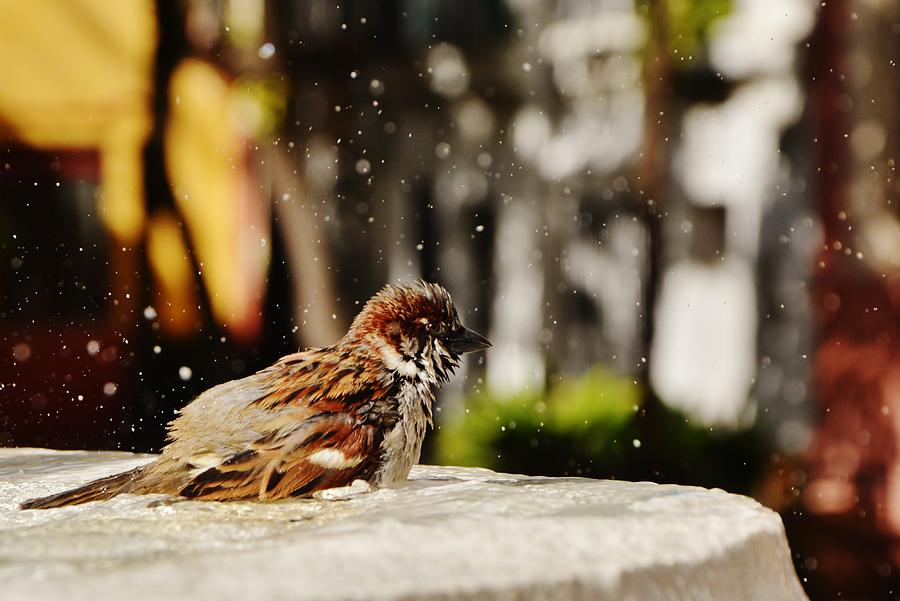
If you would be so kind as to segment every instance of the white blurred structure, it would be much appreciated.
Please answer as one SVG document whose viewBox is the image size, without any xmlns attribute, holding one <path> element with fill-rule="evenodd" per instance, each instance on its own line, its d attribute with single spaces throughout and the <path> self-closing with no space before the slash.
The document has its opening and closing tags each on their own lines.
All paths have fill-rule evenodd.
<svg viewBox="0 0 900 601">
<path fill-rule="evenodd" d="M 503 201 L 498 208 L 494 259 L 495 289 L 490 336 L 495 346 L 489 351 L 487 380 L 491 389 L 503 396 L 545 387 L 547 372 L 574 376 L 598 362 L 613 363 L 627 370 L 636 368 L 640 354 L 640 303 L 646 258 L 647 231 L 631 212 L 618 209 L 630 203 L 627 178 L 620 174 L 632 166 L 641 149 L 645 105 L 641 79 L 641 53 L 647 37 L 646 25 L 632 0 L 593 0 L 543 3 L 526 0 L 509 2 L 523 33 L 506 63 L 523 101 L 511 112 L 501 150 L 508 152 L 509 168 L 497 185 Z"/>
<path fill-rule="evenodd" d="M 745 406 L 755 372 L 755 341 L 757 326 L 754 278 L 746 262 L 731 256 L 714 263 L 684 260 L 667 270 L 656 309 L 658 325 L 651 358 L 650 380 L 654 388 L 662 394 L 667 402 L 707 425 L 738 426 L 745 416 Z"/>
<path fill-rule="evenodd" d="M 700 261 L 679 255 L 664 267 L 655 321 L 656 330 L 651 353 L 651 384 L 662 399 L 707 424 L 738 426 L 752 421 L 757 409 L 750 401 L 757 374 L 758 317 L 756 272 L 763 219 L 775 201 L 781 199 L 777 192 L 792 167 L 781 151 L 782 135 L 802 115 L 804 99 L 796 75 L 797 49 L 814 24 L 815 6 L 804 0 L 742 0 L 734 3 L 733 12 L 712 25 L 709 48 L 712 66 L 739 84 L 723 103 L 696 105 L 683 113 L 682 140 L 673 158 L 674 175 L 686 197 L 687 209 L 721 207 L 725 217 L 722 246 Z M 705 236 L 687 219 L 674 229 L 684 235 Z M 799 422 L 788 420 L 792 415 L 772 421 L 795 428 Z M 782 244 L 790 243 L 791 237 L 783 236 Z M 791 440 L 807 440 L 802 436 L 790 436 Z M 779 398 L 778 390 L 770 398 Z"/>
<path fill-rule="evenodd" d="M 533 205 L 538 199 L 521 199 L 515 203 L 506 197 L 500 213 L 499 226 L 496 236 L 496 290 L 491 321 L 492 325 L 491 336 L 495 346 L 489 350 L 488 380 L 493 390 L 507 394 L 529 389 L 540 390 L 545 380 L 545 362 L 539 343 L 543 326 L 543 271 L 536 259 L 540 254 L 537 236 L 538 225 Z"/>
</svg>

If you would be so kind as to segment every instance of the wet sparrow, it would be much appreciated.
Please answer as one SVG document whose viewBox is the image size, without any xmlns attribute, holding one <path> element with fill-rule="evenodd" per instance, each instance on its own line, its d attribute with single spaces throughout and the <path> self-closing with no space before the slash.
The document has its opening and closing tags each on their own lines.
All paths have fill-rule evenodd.
<svg viewBox="0 0 900 601">
<path fill-rule="evenodd" d="M 167 446 L 156 461 L 127 472 L 101 479 L 69 491 L 23 503 L 22 509 L 42 509 L 106 499 L 122 493 L 140 494 L 159 493 L 204 500 L 271 500 L 312 495 L 315 491 L 344 486 L 360 479 L 377 488 L 404 480 L 418 459 L 426 429 L 431 425 L 435 390 L 456 369 L 461 353 L 485 349 L 491 344 L 482 336 L 462 326 L 448 292 L 437 284 L 420 283 L 387 286 L 367 302 L 344 337 L 334 346 L 290 354 L 254 375 L 212 387 L 183 409 L 170 426 Z"/>
</svg>

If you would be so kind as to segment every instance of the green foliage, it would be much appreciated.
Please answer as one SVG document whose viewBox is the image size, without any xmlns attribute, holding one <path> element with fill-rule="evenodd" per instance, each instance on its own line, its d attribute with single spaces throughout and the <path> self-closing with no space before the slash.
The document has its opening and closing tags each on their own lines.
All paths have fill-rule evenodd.
<svg viewBox="0 0 900 601">
<path fill-rule="evenodd" d="M 732 6 L 732 0 L 640 0 L 641 11 L 651 20 L 649 24 L 651 36 L 655 37 L 661 31 L 665 31 L 669 40 L 668 48 L 673 68 L 677 69 L 691 64 L 704 54 L 711 25 L 718 19 L 729 14 Z M 661 2 L 667 16 L 666 23 L 657 23 L 651 22 L 659 12 L 653 5 Z"/>
<path fill-rule="evenodd" d="M 641 389 L 632 380 L 614 375 L 605 368 L 596 367 L 578 380 L 561 382 L 550 389 L 546 396 L 536 393 L 501 399 L 482 392 L 467 401 L 468 412 L 442 428 L 437 437 L 438 460 L 445 463 L 494 467 L 498 469 L 507 469 L 523 463 L 539 470 L 543 467 L 555 473 L 566 461 L 556 462 L 562 457 L 593 457 L 608 451 L 627 430 L 637 411 Z"/>
<path fill-rule="evenodd" d="M 719 18 L 729 13 L 731 9 L 731 0 L 669 0 L 670 28 L 670 52 L 678 54 L 679 58 L 696 56 L 701 53 L 707 41 L 708 32 L 712 23 Z"/>
<path fill-rule="evenodd" d="M 252 128 L 255 134 L 261 137 L 272 136 L 279 131 L 287 111 L 287 86 L 282 77 L 274 74 L 264 74 L 240 78 L 236 83 L 244 119 Z"/>
<path fill-rule="evenodd" d="M 578 475 L 680 483 L 722 487 L 735 492 L 749 493 L 766 458 L 765 445 L 755 429 L 735 430 L 710 428 L 690 421 L 684 414 L 668 408 L 652 396 L 644 402 L 645 389 L 630 378 L 618 376 L 603 367 L 596 367 L 578 379 L 558 382 L 545 393 L 538 391 L 503 399 L 483 392 L 466 399 L 467 412 L 444 424 L 437 433 L 433 460 L 445 464 L 487 467 L 498 471 L 539 475 Z"/>
</svg>

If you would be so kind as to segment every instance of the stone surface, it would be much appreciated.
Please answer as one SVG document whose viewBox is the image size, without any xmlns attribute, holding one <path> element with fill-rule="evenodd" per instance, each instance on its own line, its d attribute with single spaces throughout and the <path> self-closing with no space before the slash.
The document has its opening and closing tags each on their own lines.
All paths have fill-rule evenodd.
<svg viewBox="0 0 900 601">
<path fill-rule="evenodd" d="M 360 495 L 346 500 L 298 500 L 267 504 L 181 502 L 148 506 L 160 496 L 122 496 L 106 502 L 42 511 L 19 511 L 16 504 L 27 498 L 47 494 L 147 462 L 151 457 L 117 453 L 61 452 L 32 449 L 0 449 L 0 597 L 5 601 L 59 599 L 71 601 L 170 599 L 438 599 L 795 600 L 806 599 L 794 572 L 780 517 L 752 500 L 720 491 L 677 486 L 568 478 L 533 478 L 473 469 L 421 466 L 404 487 Z"/>
</svg>

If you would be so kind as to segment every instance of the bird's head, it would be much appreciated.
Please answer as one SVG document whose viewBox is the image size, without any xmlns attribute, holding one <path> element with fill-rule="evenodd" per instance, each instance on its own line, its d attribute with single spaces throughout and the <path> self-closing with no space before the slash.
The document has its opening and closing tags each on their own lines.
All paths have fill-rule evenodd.
<svg viewBox="0 0 900 601">
<path fill-rule="evenodd" d="M 487 339 L 462 325 L 449 294 L 444 288 L 436 284 L 421 281 L 386 286 L 369 300 L 354 320 L 345 340 L 371 349 L 383 362 L 386 368 L 402 376 L 413 377 L 423 371 L 434 373 L 437 381 L 443 381 L 457 365 L 461 354 L 485 349 L 491 346 Z"/>
</svg>

